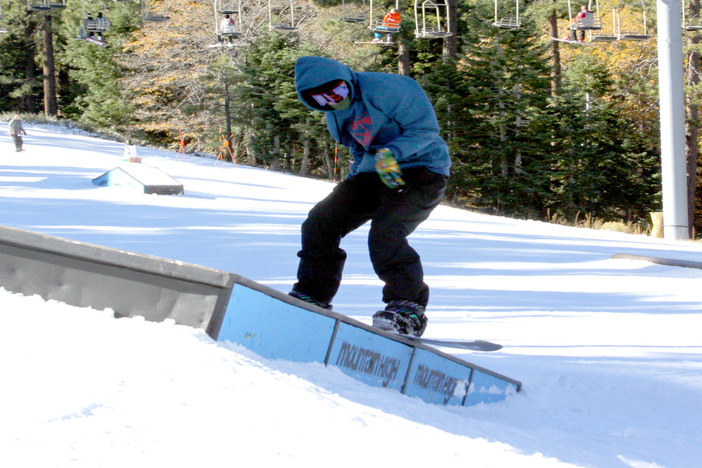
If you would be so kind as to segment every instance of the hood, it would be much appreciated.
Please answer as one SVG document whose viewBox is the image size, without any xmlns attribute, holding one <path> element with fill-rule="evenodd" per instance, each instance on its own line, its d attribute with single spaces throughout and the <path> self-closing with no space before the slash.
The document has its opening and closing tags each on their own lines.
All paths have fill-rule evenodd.
<svg viewBox="0 0 702 468">
<path fill-rule="evenodd" d="M 329 112 L 333 112 L 333 109 L 322 109 L 314 102 L 307 101 L 301 91 L 309 90 L 317 87 L 332 81 L 343 80 L 349 84 L 350 94 L 352 101 L 355 96 L 355 86 L 356 80 L 355 73 L 347 66 L 334 60 L 316 56 L 305 56 L 299 58 L 296 63 L 295 72 L 296 91 L 299 99 L 308 107 L 314 110 Z"/>
</svg>

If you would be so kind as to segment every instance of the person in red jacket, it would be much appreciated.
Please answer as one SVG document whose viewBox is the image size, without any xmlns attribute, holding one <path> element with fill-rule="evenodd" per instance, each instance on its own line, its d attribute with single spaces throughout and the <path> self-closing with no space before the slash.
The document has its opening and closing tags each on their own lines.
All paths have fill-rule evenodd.
<svg viewBox="0 0 702 468">
<path fill-rule="evenodd" d="M 593 16 L 594 12 L 590 11 L 586 5 L 583 5 L 580 11 L 574 20 L 572 26 L 571 24 L 570 40 L 580 42 L 584 42 L 585 36 L 585 30 L 591 28 L 593 24 L 594 18 Z"/>
</svg>

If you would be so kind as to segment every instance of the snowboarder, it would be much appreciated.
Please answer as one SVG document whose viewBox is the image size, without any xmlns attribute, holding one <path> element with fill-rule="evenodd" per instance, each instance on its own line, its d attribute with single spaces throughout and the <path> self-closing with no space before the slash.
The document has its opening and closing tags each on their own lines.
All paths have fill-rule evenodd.
<svg viewBox="0 0 702 468">
<path fill-rule="evenodd" d="M 14 141 L 15 147 L 17 152 L 22 151 L 23 142 L 21 134 L 28 135 L 24 129 L 19 114 L 15 114 L 8 124 L 9 133 L 12 137 Z"/>
<path fill-rule="evenodd" d="M 311 210 L 302 227 L 302 247 L 298 254 L 300 260 L 296 282 L 289 295 L 328 309 L 340 285 L 346 252 L 340 248 L 341 238 L 371 220 L 368 243 L 370 256 L 375 272 L 385 284 L 382 299 L 388 305 L 373 315 L 373 326 L 392 332 L 420 336 L 428 324 L 425 311 L 429 298 L 429 288 L 424 282 L 420 257 L 408 243 L 407 238 L 440 202 L 446 191 L 450 165 L 449 148 L 439 135 L 438 122 L 432 104 L 418 83 L 409 77 L 387 73 L 355 72 L 345 65 L 323 57 L 308 56 L 299 58 L 296 64 L 296 86 L 299 99 L 311 109 L 324 112 L 329 132 L 333 138 L 348 148 L 353 158 L 350 175 Z"/>
</svg>

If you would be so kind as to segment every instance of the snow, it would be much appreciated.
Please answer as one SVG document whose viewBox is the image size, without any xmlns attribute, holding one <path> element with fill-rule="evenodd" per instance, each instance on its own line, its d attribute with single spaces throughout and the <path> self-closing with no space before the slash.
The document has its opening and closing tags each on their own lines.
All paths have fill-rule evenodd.
<svg viewBox="0 0 702 468">
<path fill-rule="evenodd" d="M 412 245 L 421 253 L 431 291 L 428 337 L 488 339 L 505 345 L 501 352 L 481 353 L 443 349 L 463 359 L 521 381 L 525 389 L 502 402 L 466 408 L 431 405 L 391 390 L 366 386 L 332 367 L 264 359 L 235 344 L 213 342 L 203 331 L 169 323 L 152 323 L 139 319 L 114 319 L 111 312 L 80 308 L 0 290 L 0 466 L 24 467 L 225 466 L 331 466 L 624 467 L 698 467 L 702 458 L 702 339 L 702 270 L 611 258 L 615 252 L 702 261 L 702 245 L 489 216 L 442 206 L 412 236 Z M 124 163 L 124 145 L 55 126 L 26 124 L 25 152 L 15 153 L 4 122 L 0 124 L 0 225 L 178 260 L 233 272 L 286 292 L 295 280 L 300 225 L 311 206 L 333 188 L 331 183 L 141 147 L 137 149 L 144 165 L 155 166 L 184 185 L 183 196 L 150 195 L 93 185 L 91 180 Z M 342 241 L 349 255 L 335 310 L 370 324 L 370 315 L 380 306 L 380 284 L 370 268 L 365 227 Z"/>
</svg>

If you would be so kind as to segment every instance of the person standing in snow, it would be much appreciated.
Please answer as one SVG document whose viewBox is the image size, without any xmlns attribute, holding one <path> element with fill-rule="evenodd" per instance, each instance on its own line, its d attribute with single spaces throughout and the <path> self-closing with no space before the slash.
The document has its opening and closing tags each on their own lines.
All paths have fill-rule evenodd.
<svg viewBox="0 0 702 468">
<path fill-rule="evenodd" d="M 22 151 L 23 142 L 21 134 L 28 135 L 24 129 L 19 114 L 15 114 L 8 124 L 9 133 L 13 139 L 17 152 Z"/>
<path fill-rule="evenodd" d="M 387 306 L 373 315 L 373 326 L 390 332 L 421 336 L 427 325 L 425 313 L 429 298 L 429 288 L 424 282 L 420 257 L 406 239 L 441 201 L 445 193 L 451 164 L 447 145 L 439 135 L 438 121 L 430 100 L 416 81 L 408 77 L 387 73 L 355 72 L 342 63 L 322 57 L 306 56 L 298 59 L 296 65 L 296 86 L 298 97 L 307 107 L 325 113 L 328 130 L 333 138 L 348 148 L 353 158 L 350 175 L 311 210 L 302 227 L 302 246 L 299 255 L 298 279 L 289 295 L 324 308 L 331 309 L 331 302 L 340 285 L 346 252 L 339 247 L 341 238 L 371 220 L 368 243 L 370 256 L 375 272 L 384 283 L 382 300 Z"/>
</svg>

